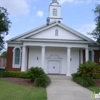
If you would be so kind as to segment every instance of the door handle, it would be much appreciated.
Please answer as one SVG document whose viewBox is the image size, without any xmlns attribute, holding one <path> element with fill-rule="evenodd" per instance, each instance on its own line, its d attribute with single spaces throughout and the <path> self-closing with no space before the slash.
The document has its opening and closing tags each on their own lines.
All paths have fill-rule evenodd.
<svg viewBox="0 0 100 100">
<path fill-rule="evenodd" d="M 55 69 L 55 67 L 52 68 Z"/>
</svg>

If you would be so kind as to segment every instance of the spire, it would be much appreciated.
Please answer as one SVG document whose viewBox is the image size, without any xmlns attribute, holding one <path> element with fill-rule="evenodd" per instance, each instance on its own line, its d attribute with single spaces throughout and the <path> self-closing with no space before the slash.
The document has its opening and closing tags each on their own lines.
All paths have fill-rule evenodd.
<svg viewBox="0 0 100 100">
<path fill-rule="evenodd" d="M 58 1 L 56 0 L 52 0 L 52 2 L 56 3 Z"/>
</svg>

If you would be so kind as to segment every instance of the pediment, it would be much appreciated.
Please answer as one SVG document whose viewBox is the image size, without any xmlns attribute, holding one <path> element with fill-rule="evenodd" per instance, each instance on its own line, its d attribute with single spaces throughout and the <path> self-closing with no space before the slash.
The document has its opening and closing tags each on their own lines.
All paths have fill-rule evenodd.
<svg viewBox="0 0 100 100">
<path fill-rule="evenodd" d="M 57 59 L 61 60 L 62 58 L 57 55 L 50 55 L 50 56 L 45 59 L 51 60 L 49 59 Z"/>
<path fill-rule="evenodd" d="M 8 43 L 11 42 L 17 42 L 15 41 L 19 42 L 23 41 L 24 38 L 26 40 L 24 41 L 30 40 L 30 41 L 35 39 L 36 40 L 37 38 L 37 42 L 39 40 L 53 40 L 51 41 L 56 40 L 63 40 L 61 41 L 66 40 L 70 41 L 68 40 L 75 41 L 86 41 L 90 42 L 90 41 L 94 43 L 96 43 L 96 42 L 80 33 L 74 30 L 69 27 L 64 25 L 65 24 L 60 23 L 60 24 L 56 22 L 51 22 L 53 23 L 49 23 L 51 24 L 47 26 L 48 25 L 44 25 L 40 27 L 25 33 L 11 39 L 7 41 Z M 58 36 L 55 36 L 55 30 L 58 29 Z"/>
<path fill-rule="evenodd" d="M 58 39 L 71 40 L 82 40 L 84 39 L 74 34 L 68 30 L 65 30 L 65 29 L 58 26 L 53 26 L 55 27 L 52 27 L 48 29 L 43 31 L 36 34 L 30 35 L 32 36 L 27 37 L 27 39 L 33 39 L 31 38 L 36 39 L 56 39 L 60 40 Z M 58 36 L 55 35 L 55 31 L 57 28 L 58 32 Z"/>
</svg>

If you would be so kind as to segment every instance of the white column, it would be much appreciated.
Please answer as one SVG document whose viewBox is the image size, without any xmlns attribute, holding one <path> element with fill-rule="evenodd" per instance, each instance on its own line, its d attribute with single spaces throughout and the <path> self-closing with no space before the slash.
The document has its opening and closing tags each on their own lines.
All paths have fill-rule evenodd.
<svg viewBox="0 0 100 100">
<path fill-rule="evenodd" d="M 85 61 L 88 61 L 89 59 L 89 52 L 88 48 L 85 48 Z"/>
<path fill-rule="evenodd" d="M 66 76 L 71 76 L 70 69 L 70 64 L 71 52 L 70 47 L 68 47 L 67 50 L 67 71 Z"/>
<path fill-rule="evenodd" d="M 81 48 L 80 50 L 81 54 L 80 52 L 81 56 L 81 64 L 83 64 L 83 50 Z"/>
<path fill-rule="evenodd" d="M 41 59 L 42 63 L 42 68 L 45 72 L 45 46 L 42 46 L 41 57 L 42 55 Z"/>
<path fill-rule="evenodd" d="M 22 49 L 22 60 L 21 71 L 26 71 L 26 46 L 23 46 Z"/>
</svg>

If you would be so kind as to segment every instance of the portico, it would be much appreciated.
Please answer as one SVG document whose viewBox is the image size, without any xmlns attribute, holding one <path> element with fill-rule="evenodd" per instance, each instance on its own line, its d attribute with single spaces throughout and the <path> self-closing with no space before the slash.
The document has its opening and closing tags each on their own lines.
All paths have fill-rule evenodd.
<svg viewBox="0 0 100 100">
<path fill-rule="evenodd" d="M 42 43 L 37 43 L 41 45 L 37 45 L 37 46 L 32 43 L 32 44 L 28 42 L 27 43 L 26 42 L 22 48 L 22 60 L 21 71 L 25 71 L 33 66 L 36 67 L 36 66 L 40 67 L 48 74 L 66 74 L 66 76 L 70 76 L 73 72 L 72 73 L 72 68 L 78 68 L 79 64 L 80 64 L 79 60 L 81 60 L 81 63 L 83 63 L 83 50 L 85 50 L 85 61 L 88 61 L 89 57 L 88 58 L 89 53 L 89 49 L 88 49 L 87 45 L 84 45 L 84 47 L 81 46 L 81 44 L 75 44 L 72 48 L 73 44 L 66 43 L 66 46 L 65 43 L 59 43 L 62 45 L 58 45 L 58 43 L 43 43 L 47 45 L 42 45 Z M 82 54 L 81 52 L 81 55 L 79 53 L 81 47 Z M 75 61 L 79 62 L 75 65 Z M 78 57 L 80 56 L 82 57 L 80 58 Z M 27 62 L 28 64 L 24 63 Z M 37 64 L 34 63 L 38 62 L 37 63 Z M 77 55 L 74 54 L 76 53 Z M 29 48 L 29 52 L 28 50 Z M 75 59 L 76 57 L 76 61 Z M 52 45 L 54 46 L 51 46 Z M 31 62 L 33 63 L 30 63 Z"/>
</svg>

